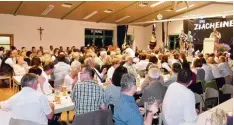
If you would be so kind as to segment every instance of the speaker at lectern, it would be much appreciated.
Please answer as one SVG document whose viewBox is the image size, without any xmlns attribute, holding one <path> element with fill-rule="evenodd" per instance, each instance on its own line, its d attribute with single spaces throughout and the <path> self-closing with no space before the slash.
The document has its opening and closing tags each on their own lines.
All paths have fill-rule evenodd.
<svg viewBox="0 0 234 125">
<path fill-rule="evenodd" d="M 205 38 L 203 42 L 203 51 L 204 55 L 206 53 L 213 53 L 214 51 L 215 43 L 215 39 L 213 38 Z"/>
</svg>

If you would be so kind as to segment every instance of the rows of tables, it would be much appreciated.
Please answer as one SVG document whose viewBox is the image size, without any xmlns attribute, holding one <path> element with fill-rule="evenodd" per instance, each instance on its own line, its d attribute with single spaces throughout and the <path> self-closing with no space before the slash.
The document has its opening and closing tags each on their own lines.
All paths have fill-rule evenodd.
<svg viewBox="0 0 234 125">
<path fill-rule="evenodd" d="M 55 106 L 55 114 L 65 112 L 70 113 L 68 112 L 74 110 L 74 104 L 71 99 L 70 95 L 64 96 L 61 97 L 61 104 L 58 104 L 54 102 L 54 96 L 52 93 L 51 95 L 47 95 L 48 100 L 56 105 Z M 205 124 L 206 119 L 210 116 L 212 112 L 216 110 L 218 108 L 222 109 L 226 112 L 232 112 L 233 110 L 233 99 L 231 99 L 227 101 L 205 112 L 201 113 L 198 117 L 196 124 L 196 125 L 200 125 Z M 9 121 L 11 117 L 11 112 L 9 111 L 4 111 L 0 109 L 0 125 L 9 125 Z M 23 76 L 14 76 L 13 79 L 14 84 L 19 86 L 20 85 L 20 81 L 22 77 Z M 165 81 L 169 80 L 169 76 L 165 75 L 164 77 L 164 81 Z M 141 84 L 144 80 L 144 78 L 141 78 L 140 81 Z M 69 114 L 67 114 L 67 121 L 69 121 Z M 140 90 L 139 86 L 138 89 L 139 90 Z"/>
</svg>

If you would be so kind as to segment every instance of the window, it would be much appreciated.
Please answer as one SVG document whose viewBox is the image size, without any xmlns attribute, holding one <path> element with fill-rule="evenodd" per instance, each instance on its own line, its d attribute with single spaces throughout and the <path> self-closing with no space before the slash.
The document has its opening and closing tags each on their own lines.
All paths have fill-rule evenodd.
<svg viewBox="0 0 234 125">
<path fill-rule="evenodd" d="M 13 35 L 5 35 L 1 34 L 3 35 L 0 34 L 0 46 L 4 47 L 6 51 L 7 50 L 10 50 L 10 46 L 14 45 L 13 44 Z"/>
<path fill-rule="evenodd" d="M 111 45 L 113 45 L 113 30 L 109 30 L 95 29 L 85 29 L 85 46 L 92 45 L 94 45 L 98 47 L 103 47 Z"/>
</svg>

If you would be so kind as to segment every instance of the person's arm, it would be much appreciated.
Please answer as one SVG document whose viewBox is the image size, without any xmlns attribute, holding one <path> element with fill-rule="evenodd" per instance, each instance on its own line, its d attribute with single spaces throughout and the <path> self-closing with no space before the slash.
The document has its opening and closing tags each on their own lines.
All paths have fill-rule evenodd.
<svg viewBox="0 0 234 125">
<path fill-rule="evenodd" d="M 154 114 L 156 114 L 158 111 L 158 105 L 156 101 L 151 105 L 149 106 L 148 111 L 146 118 L 144 122 L 144 125 L 152 125 L 152 122 Z"/>
<path fill-rule="evenodd" d="M 101 102 L 100 107 L 101 109 L 106 110 L 105 100 L 106 102 L 105 98 L 105 94 L 103 89 L 101 87 L 100 93 L 101 91 Z"/>
<path fill-rule="evenodd" d="M 54 114 L 54 104 L 53 103 L 49 103 L 49 102 L 46 96 L 42 95 L 40 98 L 40 101 L 41 107 L 40 107 L 44 113 L 46 115 L 47 119 L 52 119 Z"/>
</svg>

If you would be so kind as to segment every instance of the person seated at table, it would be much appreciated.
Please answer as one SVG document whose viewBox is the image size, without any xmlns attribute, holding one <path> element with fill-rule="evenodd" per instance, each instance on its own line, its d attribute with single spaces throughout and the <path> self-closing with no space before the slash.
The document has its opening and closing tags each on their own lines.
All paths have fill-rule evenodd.
<svg viewBox="0 0 234 125">
<path fill-rule="evenodd" d="M 171 75 L 169 79 L 170 80 L 165 81 L 164 79 L 164 84 L 162 85 L 167 86 L 168 86 L 173 83 L 177 81 L 177 76 L 179 71 L 182 70 L 181 64 L 177 63 L 173 63 L 172 66 L 172 71 L 170 75 Z"/>
<path fill-rule="evenodd" d="M 185 53 L 180 53 L 180 60 L 182 68 L 185 67 L 190 67 L 190 65 L 188 61 L 187 60 Z"/>
<path fill-rule="evenodd" d="M 120 82 L 121 79 L 123 74 L 127 73 L 127 69 L 125 67 L 121 66 L 120 66 L 118 67 L 114 70 L 114 71 L 113 75 L 111 79 L 111 83 L 113 84 L 108 85 L 105 89 L 105 100 L 106 100 L 105 102 L 107 106 L 110 104 L 116 105 L 117 100 L 119 100 L 120 96 L 120 91 L 121 87 Z"/>
<path fill-rule="evenodd" d="M 146 68 L 149 63 L 148 59 L 147 61 L 146 58 L 146 54 L 144 53 L 140 53 L 139 57 L 140 61 L 136 63 L 135 68 L 136 66 L 136 69 L 141 73 L 139 74 L 144 74 L 146 70 Z"/>
<path fill-rule="evenodd" d="M 72 90 L 74 86 L 76 82 L 77 84 L 78 78 L 78 71 L 79 73 L 81 69 L 81 65 L 80 62 L 79 62 L 75 60 L 75 62 L 74 60 L 71 64 L 71 72 L 70 70 L 69 74 L 66 75 L 64 79 L 64 83 L 67 87 L 67 91 L 72 91 Z"/>
<path fill-rule="evenodd" d="M 54 74 L 53 72 L 55 84 L 54 87 L 56 88 L 60 86 L 63 82 L 62 83 L 58 82 L 55 81 L 57 81 L 64 80 L 65 76 L 69 73 L 71 69 L 70 64 L 69 66 L 66 62 L 65 64 L 65 55 L 61 54 L 59 55 L 58 55 L 57 59 L 58 63 L 54 66 Z"/>
<path fill-rule="evenodd" d="M 192 70 L 196 75 L 196 80 L 203 81 L 205 81 L 205 70 L 200 67 L 202 67 L 202 63 L 201 59 L 195 59 L 193 63 L 193 67 Z"/>
<path fill-rule="evenodd" d="M 52 119 L 54 114 L 54 104 L 49 102 L 46 96 L 41 93 L 37 92 L 37 85 L 39 81 L 38 76 L 32 73 L 27 73 L 22 77 L 21 82 L 22 90 L 17 93 L 7 100 L 6 101 L 0 102 L 0 109 L 11 111 L 11 118 L 13 119 L 26 120 L 34 122 L 40 124 L 46 124 L 48 123 L 48 119 Z"/>
<path fill-rule="evenodd" d="M 82 69 L 80 76 L 81 81 L 79 84 L 75 84 L 75 85 L 72 92 L 72 101 L 74 102 L 75 106 L 75 115 L 83 114 L 83 113 L 95 111 L 101 109 L 106 109 L 104 99 L 104 92 L 103 88 L 100 87 L 94 79 L 95 72 L 94 69 L 93 69 L 87 65 L 85 65 Z"/>
<path fill-rule="evenodd" d="M 51 62 L 49 63 L 47 63 L 47 64 L 43 66 L 43 70 L 41 75 L 44 79 L 45 77 L 45 80 L 43 84 L 42 90 L 46 96 L 47 95 L 48 95 L 52 93 L 53 92 L 53 88 L 50 84 L 49 81 L 49 77 L 53 72 L 54 68 L 54 64 Z"/>
<path fill-rule="evenodd" d="M 159 70 L 158 59 L 156 56 L 157 55 L 151 55 L 149 59 L 149 62 L 147 66 L 146 71 L 147 72 L 150 70 L 148 69 L 154 68 L 158 68 Z"/>
<path fill-rule="evenodd" d="M 191 70 L 182 70 L 178 72 L 177 82 L 171 84 L 168 88 L 165 95 L 162 106 L 163 117 L 163 121 L 164 125 L 188 125 L 192 124 L 196 121 L 197 117 L 197 115 L 195 107 L 195 97 L 193 92 L 189 89 L 187 87 L 192 84 L 192 75 L 193 75 Z"/>
<path fill-rule="evenodd" d="M 213 73 L 212 75 L 212 71 L 209 65 L 207 65 L 205 58 L 201 58 L 202 64 L 202 69 L 204 69 L 205 73 L 205 82 L 209 82 L 213 80 L 214 78 Z"/>
<path fill-rule="evenodd" d="M 168 62 L 169 66 L 172 66 L 173 63 L 180 63 L 180 55 L 177 53 L 173 54 L 174 59 L 173 57 L 173 59 L 168 59 Z"/>
<path fill-rule="evenodd" d="M 191 71 L 191 69 L 190 65 L 185 65 L 185 66 L 181 68 L 184 70 L 190 70 L 192 73 L 192 84 L 195 84 L 196 82 L 196 74 L 195 73 Z"/>
<path fill-rule="evenodd" d="M 144 114 L 140 112 L 140 110 L 136 104 L 133 96 L 136 92 L 137 91 L 136 80 L 134 75 L 130 73 L 126 73 L 125 75 L 124 73 L 121 79 L 121 92 L 119 101 L 115 104 L 117 104 L 114 108 L 114 113 L 113 118 L 115 122 L 115 125 L 151 125 L 152 123 L 153 117 L 158 111 L 158 106 L 155 101 L 153 104 L 149 105 L 148 111 L 146 115 L 146 119 L 144 121 L 142 114 Z"/>
<path fill-rule="evenodd" d="M 137 70 L 134 64 L 133 63 L 133 58 L 129 56 L 126 56 L 126 61 L 124 65 L 123 66 L 127 68 L 128 72 L 129 73 L 133 74 L 136 78 L 137 76 Z"/>
<path fill-rule="evenodd" d="M 28 66 L 26 62 L 25 62 L 23 57 L 22 56 L 18 56 L 17 59 L 17 64 L 13 65 L 14 73 L 14 75 L 19 76 L 21 76 L 27 73 L 28 71 Z"/>
<path fill-rule="evenodd" d="M 97 70 L 95 66 L 97 65 L 95 64 L 97 64 L 95 59 L 90 57 L 87 57 L 84 62 L 84 64 L 89 66 L 90 68 L 94 69 L 95 73 L 95 74 L 94 78 L 99 81 L 98 82 L 98 83 L 102 83 L 103 81 L 104 75 L 106 74 L 107 70 L 106 68 L 103 69 L 101 73 Z"/>
<path fill-rule="evenodd" d="M 112 57 L 108 55 L 106 58 L 104 63 L 101 67 L 101 70 L 102 72 L 105 67 L 108 72 L 109 69 L 112 65 L 113 61 Z M 105 73 L 104 75 L 106 77 L 107 77 Z M 104 79 L 106 79 L 105 77 Z"/>
<path fill-rule="evenodd" d="M 164 71 L 164 73 L 168 73 L 171 72 L 171 69 L 168 63 L 168 56 L 167 55 L 163 55 L 161 61 L 161 67 Z"/>
<path fill-rule="evenodd" d="M 147 102 L 149 97 L 153 97 L 158 100 L 160 101 L 157 103 L 162 103 L 162 101 L 166 92 L 166 88 L 167 89 L 163 84 L 165 83 L 161 83 L 162 81 L 160 80 L 161 74 L 159 69 L 155 68 L 151 68 L 148 73 L 150 78 L 151 78 L 152 82 L 146 87 L 145 88 L 143 92 L 142 96 L 137 104 L 139 105 L 137 106 L 144 106 L 144 102 Z M 174 64 L 176 64 L 175 62 Z"/>
<path fill-rule="evenodd" d="M 214 59 L 217 64 L 218 64 L 220 60 L 219 59 L 220 56 L 222 56 L 222 54 L 223 53 L 220 52 L 216 53 L 216 54 Z"/>
<path fill-rule="evenodd" d="M 39 67 L 42 71 L 43 69 L 41 59 L 38 57 L 36 56 L 32 58 L 30 65 L 30 67 Z"/>
<path fill-rule="evenodd" d="M 231 68 L 227 62 L 224 56 L 220 56 L 219 59 L 220 64 L 219 62 L 218 67 L 219 68 L 221 73 L 223 77 L 230 75 L 233 75 L 233 72 Z"/>
<path fill-rule="evenodd" d="M 115 70 L 116 69 L 120 66 L 121 60 L 121 59 L 116 56 L 116 57 L 113 58 L 112 62 L 112 66 L 108 69 L 107 74 L 106 82 L 107 81 L 111 81 L 111 80 L 113 76 L 113 74 Z"/>
<path fill-rule="evenodd" d="M 148 73 L 145 78 L 140 87 L 141 89 L 140 88 L 141 91 L 139 92 L 143 92 L 146 87 L 153 83 L 157 82 L 158 81 L 162 84 L 164 84 L 163 76 L 160 75 L 160 77 L 156 79 L 155 78 L 154 74 L 153 76 L 151 72 L 154 72 L 156 70 L 160 70 L 156 68 L 151 68 L 148 72 Z"/>
<path fill-rule="evenodd" d="M 217 63 L 215 62 L 214 57 L 208 57 L 207 62 L 211 69 L 213 75 L 215 79 L 218 78 L 222 77 L 222 75 L 219 68 L 218 67 Z"/>
<path fill-rule="evenodd" d="M 0 73 L 4 75 L 12 76 L 14 71 L 13 70 L 13 65 L 17 64 L 16 63 L 16 58 L 18 54 L 17 50 L 11 50 L 13 51 L 9 51 L 5 54 L 7 55 L 2 59 L 0 70 Z"/>
</svg>

